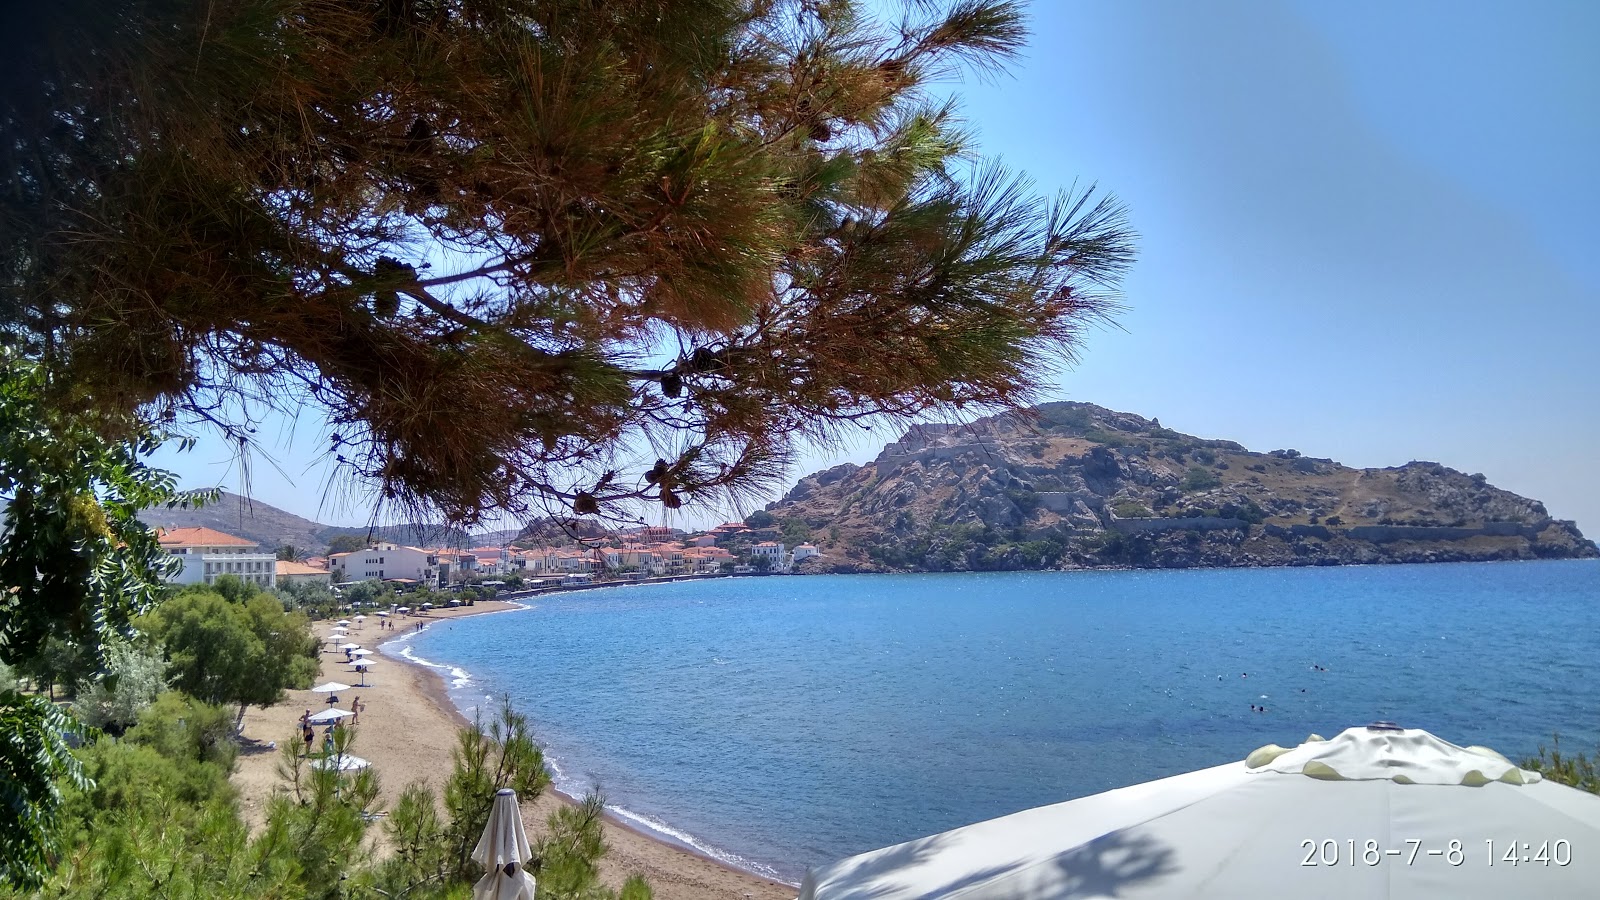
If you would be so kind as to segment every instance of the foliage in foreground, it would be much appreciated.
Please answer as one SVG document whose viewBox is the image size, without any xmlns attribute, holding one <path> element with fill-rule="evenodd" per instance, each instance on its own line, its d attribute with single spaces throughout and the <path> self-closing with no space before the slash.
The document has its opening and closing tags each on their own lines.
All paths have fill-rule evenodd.
<svg viewBox="0 0 1600 900">
<path fill-rule="evenodd" d="M 1023 405 L 1110 306 L 1110 291 L 1132 254 L 1121 209 L 1086 192 L 1044 200 L 1021 178 L 975 159 L 952 106 L 933 103 L 932 81 L 962 69 L 999 70 L 1026 38 L 1020 3 L 995 0 L 870 4 L 848 0 L 658 0 L 646 3 L 540 0 L 419 2 L 54 0 L 12 18 L 12 48 L 0 65 L 0 253 L 9 274 L 0 293 L 1 324 L 51 358 L 63 389 L 108 409 L 179 408 L 248 435 L 234 400 L 320 405 L 333 423 L 332 456 L 400 502 L 431 504 L 457 522 L 542 501 L 585 515 L 643 498 L 669 506 L 776 481 L 798 439 L 841 434 L 860 416 L 911 418 L 933 409 Z"/>
<path fill-rule="evenodd" d="M 284 790 L 267 803 L 265 824 L 253 837 L 240 815 L 237 791 L 228 780 L 237 755 L 231 706 L 205 703 L 171 690 L 147 707 L 120 741 L 105 735 L 65 759 L 83 773 L 66 786 L 58 837 L 65 854 L 33 863 L 54 868 L 38 893 L 0 891 L 0 898 L 34 896 L 64 900 L 166 898 L 177 900 L 266 898 L 270 900 L 465 900 L 482 871 L 469 856 L 486 823 L 496 790 L 516 789 L 523 805 L 534 803 L 549 784 L 549 775 L 524 719 L 504 705 L 494 719 L 462 730 L 442 799 L 419 783 L 408 787 L 388 814 L 385 828 L 395 853 L 374 863 L 371 823 L 378 818 L 380 782 L 376 771 L 342 772 L 316 768 L 297 734 L 282 747 L 279 770 Z M 599 884 L 597 862 L 605 851 L 601 829 L 603 802 L 597 795 L 550 815 L 544 835 L 532 834 L 536 856 L 528 865 L 538 880 L 540 900 L 649 900 L 650 888 L 635 876 L 618 895 Z M 357 728 L 334 728 L 336 755 L 356 751 Z"/>
<path fill-rule="evenodd" d="M 551 779 L 524 716 L 513 712 L 507 700 L 487 726 L 481 720 L 459 733 L 454 769 L 444 788 L 442 817 L 434 794 L 420 783 L 407 786 L 386 824 L 397 853 L 376 870 L 373 885 L 386 895 L 446 900 L 484 874 L 470 855 L 489 818 L 496 791 L 506 788 L 514 789 L 524 810 L 548 789 Z M 618 894 L 599 884 L 598 860 L 607 852 L 602 835 L 603 799 L 596 791 L 575 806 L 562 806 L 548 816 L 544 835 L 529 834 L 535 855 L 526 867 L 537 879 L 539 900 L 647 900 L 652 892 L 642 878 L 633 875 Z"/>
<path fill-rule="evenodd" d="M 1565 754 L 1560 750 L 1559 735 L 1554 735 L 1551 748 L 1539 747 L 1538 757 L 1526 759 L 1519 765 L 1523 768 L 1538 772 L 1548 779 L 1592 793 L 1600 794 L 1600 751 L 1594 756 L 1588 756 L 1582 753 Z"/>
<path fill-rule="evenodd" d="M 92 684 L 105 669 L 104 647 L 132 637 L 132 620 L 156 603 L 165 576 L 175 564 L 136 515 L 143 508 L 185 504 L 195 498 L 177 493 L 172 475 L 146 467 L 141 458 L 159 444 L 160 434 L 125 415 L 114 414 L 92 418 L 69 413 L 52 400 L 43 367 L 0 348 L 0 497 L 6 501 L 0 532 L 0 666 L 54 686 L 57 673 Z M 42 878 L 59 797 L 57 780 L 76 781 L 77 766 L 66 750 L 65 735 L 76 727 L 68 715 L 43 700 L 0 691 L 0 880 L 32 885 Z"/>
</svg>

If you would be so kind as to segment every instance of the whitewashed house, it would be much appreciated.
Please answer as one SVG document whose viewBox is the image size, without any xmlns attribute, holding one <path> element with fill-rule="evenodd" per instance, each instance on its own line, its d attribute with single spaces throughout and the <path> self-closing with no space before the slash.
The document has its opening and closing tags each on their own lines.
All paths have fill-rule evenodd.
<svg viewBox="0 0 1600 900">
<path fill-rule="evenodd" d="M 785 568 L 786 552 L 785 546 L 782 542 L 765 541 L 755 544 L 751 549 L 751 555 L 758 559 L 765 558 L 771 562 L 771 570 L 778 571 Z"/>
<path fill-rule="evenodd" d="M 385 542 L 375 544 L 364 550 L 335 554 L 328 557 L 332 583 L 340 584 L 360 581 L 402 579 L 432 586 L 437 584 L 436 556 L 427 550 Z"/>
</svg>

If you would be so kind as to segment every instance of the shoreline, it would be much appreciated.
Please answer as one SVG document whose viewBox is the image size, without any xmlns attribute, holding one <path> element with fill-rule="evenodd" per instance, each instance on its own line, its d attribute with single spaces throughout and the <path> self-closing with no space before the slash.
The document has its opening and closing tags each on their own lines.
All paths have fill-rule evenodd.
<svg viewBox="0 0 1600 900">
<path fill-rule="evenodd" d="M 679 842 L 655 833 L 607 810 L 604 814 L 608 852 L 601 860 L 602 879 L 615 889 L 633 872 L 645 875 L 659 900 L 696 900 L 727 897 L 742 900 L 792 900 L 799 888 L 743 869 Z M 415 695 L 458 728 L 469 727 L 471 723 L 450 696 L 443 671 L 395 653 L 383 653 L 383 659 L 402 663 L 413 675 Z M 530 608 L 524 601 L 481 601 L 479 605 L 494 604 L 494 609 L 465 608 L 433 611 L 440 614 L 404 618 L 407 622 L 425 621 L 428 625 L 451 619 L 513 612 Z M 581 801 L 551 784 L 535 804 L 525 804 L 524 821 L 530 832 L 539 833 L 551 801 L 573 807 Z M 415 635 L 411 632 L 398 631 L 374 644 L 378 648 Z M 448 755 L 438 762 L 444 770 L 450 767 Z M 543 596 L 564 591 L 550 591 Z"/>
</svg>

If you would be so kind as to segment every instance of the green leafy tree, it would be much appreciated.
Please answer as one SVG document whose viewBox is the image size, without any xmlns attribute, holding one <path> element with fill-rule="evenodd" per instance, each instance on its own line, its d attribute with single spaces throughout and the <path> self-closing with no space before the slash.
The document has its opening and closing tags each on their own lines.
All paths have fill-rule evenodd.
<svg viewBox="0 0 1600 900">
<path fill-rule="evenodd" d="M 168 676 L 173 686 L 206 703 L 237 705 L 240 719 L 248 705 L 268 706 L 279 701 L 285 688 L 309 688 L 318 668 L 318 644 L 303 613 L 285 612 L 280 600 L 262 593 L 242 602 L 233 602 L 208 587 L 197 586 L 182 591 L 159 608 L 148 620 L 148 630 L 163 646 L 169 664 Z"/>
<path fill-rule="evenodd" d="M 311 620 L 329 618 L 339 604 L 339 600 L 332 592 L 328 585 L 317 583 L 297 581 L 284 582 L 280 581 L 275 590 L 280 599 L 284 601 L 286 609 L 303 611 Z"/>
<path fill-rule="evenodd" d="M 748 526 L 752 528 L 767 528 L 776 524 L 776 518 L 769 512 L 765 510 L 756 510 L 745 516 L 743 521 Z"/>
<path fill-rule="evenodd" d="M 276 558 L 281 561 L 300 561 L 305 559 L 308 554 L 291 544 L 285 544 L 278 547 L 276 551 Z"/>
<path fill-rule="evenodd" d="M 140 715 L 165 689 L 165 661 L 159 653 L 130 642 L 118 642 L 107 649 L 106 676 L 76 699 L 72 707 L 74 713 L 85 725 L 120 736 L 137 722 Z"/>
<path fill-rule="evenodd" d="M 180 408 L 216 419 L 229 400 L 278 396 L 322 407 L 335 424 L 329 447 L 339 462 L 401 505 L 434 507 L 458 523 L 488 510 L 560 505 L 584 515 L 644 498 L 669 506 L 748 494 L 778 479 L 798 440 L 840 433 L 857 419 L 1026 404 L 1108 308 L 1132 244 L 1117 204 L 1082 193 L 1042 200 L 1025 179 L 975 157 L 951 105 L 933 102 L 930 81 L 953 72 L 1001 69 L 1025 41 L 1021 4 L 1007 0 L 916 2 L 883 13 L 851 0 L 686 0 L 601 4 L 586 0 L 494 0 L 358 4 L 295 0 L 148 3 L 56 0 L 13 19 L 0 96 L 0 214 L 8 273 L 0 303 L 16 332 L 61 371 L 61 389 L 116 410 Z M 670 460 L 647 448 L 674 445 Z"/>
<path fill-rule="evenodd" d="M 392 598 L 393 590 L 376 580 L 358 582 L 343 589 L 343 600 L 350 604 L 363 604 L 372 603 Z"/>
<path fill-rule="evenodd" d="M 806 542 L 810 540 L 812 536 L 811 530 L 804 520 L 798 517 L 788 517 L 782 523 L 781 533 L 786 543 L 792 545 Z"/>
<path fill-rule="evenodd" d="M 64 674 L 74 683 L 93 680 L 104 665 L 103 646 L 131 634 L 131 621 L 158 600 L 164 580 L 179 564 L 136 517 L 142 508 L 187 505 L 204 497 L 178 493 L 172 475 L 146 466 L 142 459 L 161 442 L 159 433 L 122 412 L 75 417 L 58 401 L 44 368 L 9 349 L 0 349 L 0 497 L 6 501 L 0 533 L 0 666 L 54 683 Z M 74 727 L 68 715 L 43 701 L 0 692 L 0 782 L 0 879 L 21 885 L 38 884 L 50 846 L 51 823 L 60 802 L 56 778 L 74 779 L 78 770 L 65 750 L 65 734 Z"/>
<path fill-rule="evenodd" d="M 339 553 L 356 552 L 367 548 L 367 542 L 364 538 L 354 535 L 337 535 L 330 540 L 327 553 L 331 555 Z"/>
<path fill-rule="evenodd" d="M 24 887 L 40 884 L 48 871 L 48 858 L 56 845 L 55 816 L 62 803 L 61 783 L 81 788 L 88 785 L 81 764 L 72 754 L 65 736 L 77 726 L 65 712 L 40 696 L 24 696 L 14 691 L 0 692 L 0 812 L 0 880 Z"/>
</svg>

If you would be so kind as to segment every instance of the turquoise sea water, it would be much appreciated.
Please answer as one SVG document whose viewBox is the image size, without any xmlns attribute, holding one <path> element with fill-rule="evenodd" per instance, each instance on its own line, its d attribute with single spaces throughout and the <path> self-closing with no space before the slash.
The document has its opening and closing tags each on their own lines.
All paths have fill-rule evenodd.
<svg viewBox="0 0 1600 900">
<path fill-rule="evenodd" d="M 1593 750 L 1600 738 L 1600 562 L 1579 561 L 1301 569 L 738 578 L 600 590 L 541 598 L 532 609 L 438 624 L 385 647 L 452 670 L 452 694 L 466 708 L 503 694 L 531 718 L 569 794 L 597 782 L 623 814 L 734 863 L 795 882 L 808 866 L 1010 812 L 1242 758 L 1252 749 L 1381 719 L 1430 730 L 1448 741 L 1491 746 L 1515 759 L 1533 752 L 1557 730 L 1574 749 Z"/>
</svg>

